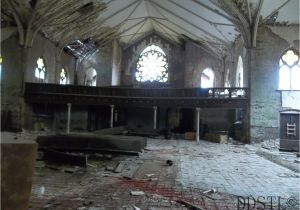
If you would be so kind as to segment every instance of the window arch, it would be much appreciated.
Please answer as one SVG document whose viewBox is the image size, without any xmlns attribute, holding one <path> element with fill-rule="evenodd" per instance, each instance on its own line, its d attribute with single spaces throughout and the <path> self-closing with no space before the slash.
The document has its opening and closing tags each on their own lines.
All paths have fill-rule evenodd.
<svg viewBox="0 0 300 210">
<path fill-rule="evenodd" d="M 136 81 L 141 82 L 154 82 L 152 81 L 161 82 L 168 82 L 168 64 L 166 55 L 163 50 L 159 47 L 155 45 L 150 45 L 144 49 L 140 55 L 138 60 L 137 63 L 137 70 L 135 76 Z"/>
<path fill-rule="evenodd" d="M 37 65 L 35 69 L 35 76 L 38 80 L 43 81 L 46 79 L 46 69 L 44 59 L 41 57 L 40 56 L 37 60 Z"/>
<path fill-rule="evenodd" d="M 236 82 L 236 86 L 239 87 L 243 87 L 244 85 L 243 76 L 244 78 L 243 73 L 243 61 L 241 56 L 239 56 L 237 66 Z"/>
<path fill-rule="evenodd" d="M 230 76 L 229 69 L 227 69 L 225 76 L 225 82 L 224 86 L 227 87 L 231 87 L 230 80 Z"/>
<path fill-rule="evenodd" d="M 205 68 L 207 69 L 204 69 L 201 75 L 201 87 L 204 88 L 209 88 L 214 87 L 214 75 L 215 77 L 213 70 L 209 68 Z"/>
<path fill-rule="evenodd" d="M 68 84 L 68 74 L 65 68 L 62 68 L 60 74 L 60 82 L 59 80 L 60 84 L 66 85 L 64 84 Z"/>
<path fill-rule="evenodd" d="M 85 85 L 90 86 L 96 86 L 97 78 L 97 73 L 95 69 L 91 67 L 87 69 L 85 73 Z"/>
<path fill-rule="evenodd" d="M 300 76 L 300 64 L 299 55 L 297 51 L 293 49 L 287 49 L 282 55 L 279 62 L 279 89 L 284 90 L 300 90 L 300 84 L 299 80 Z"/>
</svg>

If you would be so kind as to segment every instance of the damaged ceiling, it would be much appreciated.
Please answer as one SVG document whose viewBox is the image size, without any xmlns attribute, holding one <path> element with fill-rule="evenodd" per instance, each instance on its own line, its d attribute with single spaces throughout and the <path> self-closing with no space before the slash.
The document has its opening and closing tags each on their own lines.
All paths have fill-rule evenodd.
<svg viewBox="0 0 300 210">
<path fill-rule="evenodd" d="M 172 41 L 179 43 L 184 39 L 192 40 L 203 47 L 221 57 L 227 54 L 230 47 L 237 37 L 242 34 L 243 27 L 239 27 L 243 20 L 248 24 L 247 28 L 251 28 L 258 16 L 262 18 L 258 21 L 271 25 L 290 25 L 299 24 L 299 0 L 293 0 L 188 0 L 92 0 L 29 0 L 6 0 L 2 2 L 2 25 L 7 27 L 16 26 L 19 33 L 20 44 L 30 48 L 37 32 L 41 33 L 77 57 L 85 56 L 90 52 L 94 52 L 96 48 L 104 46 L 117 38 L 125 49 L 129 46 L 149 34 L 154 32 Z"/>
</svg>

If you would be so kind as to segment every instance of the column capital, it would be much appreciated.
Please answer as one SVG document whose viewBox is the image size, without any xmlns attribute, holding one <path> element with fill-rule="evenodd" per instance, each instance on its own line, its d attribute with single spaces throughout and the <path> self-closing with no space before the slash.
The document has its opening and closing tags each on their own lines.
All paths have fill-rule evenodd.
<svg viewBox="0 0 300 210">
<path fill-rule="evenodd" d="M 72 106 L 72 103 L 67 103 L 68 108 L 69 107 Z"/>
<path fill-rule="evenodd" d="M 196 111 L 199 112 L 200 112 L 201 108 L 200 107 L 196 107 Z"/>
<path fill-rule="evenodd" d="M 114 108 L 116 106 L 114 105 L 110 105 L 111 108 Z"/>
<path fill-rule="evenodd" d="M 156 110 L 157 110 L 158 107 L 157 106 L 153 106 L 153 109 Z"/>
</svg>

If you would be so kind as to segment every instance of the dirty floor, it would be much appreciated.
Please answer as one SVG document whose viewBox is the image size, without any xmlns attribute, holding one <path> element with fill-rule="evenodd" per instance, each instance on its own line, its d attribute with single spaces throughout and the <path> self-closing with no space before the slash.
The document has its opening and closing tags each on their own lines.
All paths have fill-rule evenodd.
<svg viewBox="0 0 300 210">
<path fill-rule="evenodd" d="M 299 173 L 293 171 L 282 165 L 277 164 L 258 154 L 255 148 L 243 145 L 227 144 L 218 144 L 205 141 L 195 142 L 183 140 L 168 140 L 148 139 L 147 148 L 139 157 L 133 156 L 116 156 L 99 154 L 93 159 L 89 159 L 89 164 L 87 168 L 45 165 L 41 162 L 37 162 L 34 175 L 31 200 L 29 209 L 34 210 L 43 209 L 64 210 L 71 209 L 88 210 L 121 209 L 195 209 L 195 205 L 199 209 L 249 209 L 270 209 L 275 207 L 279 209 L 299 209 Z M 214 193 L 204 192 L 213 189 Z M 299 158 L 293 156 L 296 162 Z M 170 165 L 165 162 L 171 160 Z M 119 169 L 115 170 L 120 163 Z"/>
</svg>

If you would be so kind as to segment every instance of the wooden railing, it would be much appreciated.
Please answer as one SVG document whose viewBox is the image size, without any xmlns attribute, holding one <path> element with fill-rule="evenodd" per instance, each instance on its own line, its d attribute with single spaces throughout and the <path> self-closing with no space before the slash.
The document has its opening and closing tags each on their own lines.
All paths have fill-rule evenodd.
<svg viewBox="0 0 300 210">
<path fill-rule="evenodd" d="M 150 88 L 133 88 L 116 86 L 104 87 L 93 87 L 89 86 L 69 85 L 47 84 L 35 83 L 26 83 L 26 93 L 29 94 L 54 93 L 59 94 L 66 94 L 87 95 L 104 96 L 139 97 L 149 97 L 153 98 L 162 97 L 186 97 L 209 98 L 220 98 L 224 99 L 228 98 L 248 98 L 248 92 L 247 88 Z"/>
<path fill-rule="evenodd" d="M 97 87 L 73 85 L 44 84 L 40 83 L 26 83 L 25 88 L 25 97 L 28 102 L 41 103 L 60 103 L 60 101 L 51 101 L 54 100 L 62 100 L 61 103 L 65 103 L 66 101 L 75 102 L 82 100 L 86 101 L 86 104 L 95 104 L 124 103 L 128 104 L 133 103 L 145 103 L 149 105 L 158 103 L 171 105 L 176 104 L 182 105 L 187 104 L 188 107 L 196 105 L 202 105 L 209 106 L 210 103 L 215 106 L 228 104 L 235 107 L 235 105 L 244 106 L 247 104 L 248 96 L 248 88 L 140 88 L 116 86 L 104 87 Z"/>
</svg>

